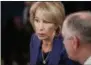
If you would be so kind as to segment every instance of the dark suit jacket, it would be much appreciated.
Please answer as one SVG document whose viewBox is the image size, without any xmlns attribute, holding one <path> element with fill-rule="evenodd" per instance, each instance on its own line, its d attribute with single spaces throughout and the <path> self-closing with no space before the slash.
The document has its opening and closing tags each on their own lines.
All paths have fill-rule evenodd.
<svg viewBox="0 0 91 65">
<path fill-rule="evenodd" d="M 50 54 L 49 59 L 48 57 L 49 62 L 48 60 L 48 65 L 60 65 L 58 64 L 63 65 L 79 65 L 79 64 L 67 58 L 67 53 L 66 55 L 65 49 L 62 42 L 62 38 L 61 35 L 57 35 L 59 36 L 55 36 L 53 40 L 53 48 L 51 53 Z M 36 64 L 38 55 L 40 48 L 39 50 L 41 43 L 41 42 L 35 34 L 33 34 L 31 38 L 30 47 L 30 65 L 38 65 Z"/>
</svg>

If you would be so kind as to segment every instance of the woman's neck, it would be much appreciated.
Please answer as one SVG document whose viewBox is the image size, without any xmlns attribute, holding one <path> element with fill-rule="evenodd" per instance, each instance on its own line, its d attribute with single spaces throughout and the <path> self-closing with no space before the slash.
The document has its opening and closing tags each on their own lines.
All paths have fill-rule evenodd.
<svg viewBox="0 0 91 65">
<path fill-rule="evenodd" d="M 46 53 L 51 51 L 52 49 L 53 43 L 52 45 L 54 37 L 56 35 L 52 34 L 54 35 L 50 37 L 52 38 L 47 39 L 42 41 L 42 51 Z"/>
<path fill-rule="evenodd" d="M 44 41 L 43 39 L 42 46 L 42 51 L 45 53 L 50 52 L 52 49 L 52 41 Z"/>
</svg>

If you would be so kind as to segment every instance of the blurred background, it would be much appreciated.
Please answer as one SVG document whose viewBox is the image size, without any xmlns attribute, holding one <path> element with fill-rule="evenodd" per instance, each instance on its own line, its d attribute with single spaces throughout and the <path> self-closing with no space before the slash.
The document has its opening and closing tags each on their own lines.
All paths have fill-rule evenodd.
<svg viewBox="0 0 91 65">
<path fill-rule="evenodd" d="M 30 23 L 29 22 L 29 8 L 33 2 L 25 1 L 27 2 L 21 1 L 1 1 L 1 65 L 29 65 L 29 57 L 30 53 L 29 46 L 31 36 L 34 32 L 34 31 Z M 91 10 L 91 2 L 87 1 L 62 1 L 62 4 L 63 2 L 65 8 L 66 14 L 67 15 L 73 12 L 84 10 Z"/>
</svg>

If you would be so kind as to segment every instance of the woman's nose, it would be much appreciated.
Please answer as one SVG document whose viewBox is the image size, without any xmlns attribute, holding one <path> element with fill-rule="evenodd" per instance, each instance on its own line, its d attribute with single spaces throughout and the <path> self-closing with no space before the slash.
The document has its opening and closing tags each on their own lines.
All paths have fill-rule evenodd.
<svg viewBox="0 0 91 65">
<path fill-rule="evenodd" d="M 43 30 L 44 27 L 43 22 L 40 22 L 39 25 L 39 29 L 42 30 Z"/>
</svg>

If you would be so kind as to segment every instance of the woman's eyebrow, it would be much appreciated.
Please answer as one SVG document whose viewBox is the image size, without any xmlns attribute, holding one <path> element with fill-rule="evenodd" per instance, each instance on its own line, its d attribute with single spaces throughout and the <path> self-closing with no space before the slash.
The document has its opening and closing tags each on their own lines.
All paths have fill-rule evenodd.
<svg viewBox="0 0 91 65">
<path fill-rule="evenodd" d="M 34 18 L 38 18 L 36 15 Z"/>
</svg>

